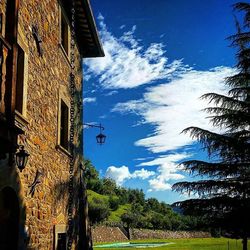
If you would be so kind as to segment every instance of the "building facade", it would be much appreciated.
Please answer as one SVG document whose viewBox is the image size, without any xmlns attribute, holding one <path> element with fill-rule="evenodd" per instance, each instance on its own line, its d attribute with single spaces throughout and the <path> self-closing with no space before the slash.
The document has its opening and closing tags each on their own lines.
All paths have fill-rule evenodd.
<svg viewBox="0 0 250 250">
<path fill-rule="evenodd" d="M 0 249 L 66 249 L 66 245 L 72 241 L 72 248 L 83 246 L 89 236 L 86 221 L 86 207 L 81 196 L 81 176 L 82 148 L 82 84 L 83 80 L 82 63 L 82 58 L 104 56 L 97 32 L 89 0 L 0 0 L 0 7 Z M 20 172 L 15 161 L 16 154 L 22 148 L 29 153 L 27 166 Z"/>
</svg>

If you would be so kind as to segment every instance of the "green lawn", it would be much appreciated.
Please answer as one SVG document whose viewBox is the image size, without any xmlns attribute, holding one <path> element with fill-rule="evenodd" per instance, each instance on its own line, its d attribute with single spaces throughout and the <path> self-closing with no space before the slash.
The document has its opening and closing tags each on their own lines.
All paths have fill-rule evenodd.
<svg viewBox="0 0 250 250">
<path fill-rule="evenodd" d="M 172 244 L 159 247 L 147 248 L 113 248 L 111 249 L 118 250 L 125 250 L 123 249 L 132 250 L 136 250 L 140 249 L 141 250 L 145 249 L 150 250 L 148 249 L 157 250 L 168 250 L 166 249 L 175 250 L 242 250 L 242 247 L 241 240 L 237 240 L 222 238 L 204 238 L 202 239 L 164 239 L 166 240 L 158 239 L 149 240 L 131 241 L 132 242 L 170 242 L 174 244 Z M 112 248 L 96 248 L 94 247 L 95 250 L 107 250 Z M 96 245 L 103 244 L 101 243 L 100 243 Z M 249 246 L 250 248 L 250 243 Z"/>
</svg>

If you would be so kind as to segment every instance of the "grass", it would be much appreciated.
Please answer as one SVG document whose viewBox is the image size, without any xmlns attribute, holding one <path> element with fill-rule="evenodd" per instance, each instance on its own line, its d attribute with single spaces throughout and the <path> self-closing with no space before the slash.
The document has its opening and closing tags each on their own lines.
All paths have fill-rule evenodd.
<svg viewBox="0 0 250 250">
<path fill-rule="evenodd" d="M 87 193 L 89 202 L 92 202 L 93 199 L 96 198 L 100 200 L 102 200 L 107 203 L 108 203 L 109 198 L 110 197 L 106 195 L 102 195 L 95 192 L 91 190 L 87 190 Z"/>
<path fill-rule="evenodd" d="M 111 213 L 108 219 L 108 221 L 113 222 L 120 222 L 121 220 L 121 215 L 125 213 L 131 209 L 131 204 L 126 204 L 124 205 L 119 205 L 118 209 L 114 211 L 111 211 Z"/>
<path fill-rule="evenodd" d="M 172 244 L 159 247 L 149 248 L 139 248 L 141 250 L 145 249 L 150 250 L 148 249 L 157 250 L 210 250 L 242 250 L 242 247 L 241 240 L 237 240 L 224 238 L 197 238 L 195 239 L 156 239 L 150 240 L 130 241 L 133 242 L 148 242 L 146 243 L 153 242 L 170 242 L 174 244 Z M 110 248 L 96 248 L 94 247 L 95 250 L 100 250 L 104 249 L 107 250 Z M 124 250 L 125 248 L 112 248 L 112 249 L 117 250 Z M 127 249 L 130 250 L 138 250 L 138 248 L 126 248 Z M 104 243 L 99 243 L 95 245 L 103 244 Z M 250 248 L 250 243 L 249 246 Z"/>
<path fill-rule="evenodd" d="M 113 211 L 110 208 L 110 215 L 107 220 L 110 222 L 120 222 L 121 220 L 121 215 L 125 213 L 131 209 L 131 204 L 126 204 L 122 205 L 119 205 L 117 210 Z M 95 203 L 94 201 L 95 199 L 103 201 L 104 203 L 108 205 L 109 204 L 109 200 L 110 196 L 106 195 L 102 195 L 91 190 L 87 190 L 88 200 L 90 204 L 91 202 Z M 118 198 L 117 196 L 113 196 L 114 200 L 115 198 L 119 199 Z"/>
</svg>

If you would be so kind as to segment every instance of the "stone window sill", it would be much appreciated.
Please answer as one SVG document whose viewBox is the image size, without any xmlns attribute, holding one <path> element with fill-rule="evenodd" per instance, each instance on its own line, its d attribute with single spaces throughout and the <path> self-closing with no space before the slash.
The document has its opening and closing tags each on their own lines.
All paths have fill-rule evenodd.
<svg viewBox="0 0 250 250">
<path fill-rule="evenodd" d="M 24 133 L 27 129 L 28 124 L 29 126 L 29 122 L 26 117 L 24 117 L 21 113 L 16 110 L 15 111 L 15 116 L 14 120 L 15 128 L 18 128 L 16 129 L 20 130 L 21 133 Z"/>
<path fill-rule="evenodd" d="M 57 146 L 56 144 L 56 149 L 62 152 L 68 156 L 69 157 L 71 157 L 72 156 L 70 152 L 65 148 L 58 144 Z"/>
</svg>

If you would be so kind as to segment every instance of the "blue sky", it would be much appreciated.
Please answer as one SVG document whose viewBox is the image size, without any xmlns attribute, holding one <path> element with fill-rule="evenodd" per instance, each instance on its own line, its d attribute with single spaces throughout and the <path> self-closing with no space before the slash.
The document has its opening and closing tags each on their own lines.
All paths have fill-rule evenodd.
<svg viewBox="0 0 250 250">
<path fill-rule="evenodd" d="M 189 126 L 197 126 L 218 132 L 218 130 L 212 127 L 202 109 L 208 106 L 208 103 L 199 99 L 202 94 L 210 92 L 226 93 L 226 89 L 223 83 L 225 77 L 233 74 L 235 62 L 234 55 L 235 49 L 228 47 L 229 41 L 225 38 L 235 32 L 232 4 L 237 1 L 225 0 L 211 0 L 207 1 L 195 0 L 120 0 L 92 0 L 91 3 L 106 56 L 102 58 L 84 59 L 84 121 L 90 123 L 101 123 L 105 128 L 104 132 L 107 136 L 107 140 L 104 146 L 95 145 L 95 136 L 99 131 L 95 129 L 85 129 L 84 136 L 84 151 L 85 157 L 90 159 L 102 176 L 111 177 L 120 185 L 127 187 L 143 189 L 147 197 L 153 197 L 168 203 L 188 198 L 187 194 L 180 194 L 171 191 L 171 185 L 177 181 L 194 180 L 177 166 L 181 161 L 189 159 L 205 159 L 206 155 L 195 142 L 188 135 L 180 134 L 183 129 Z"/>
</svg>

